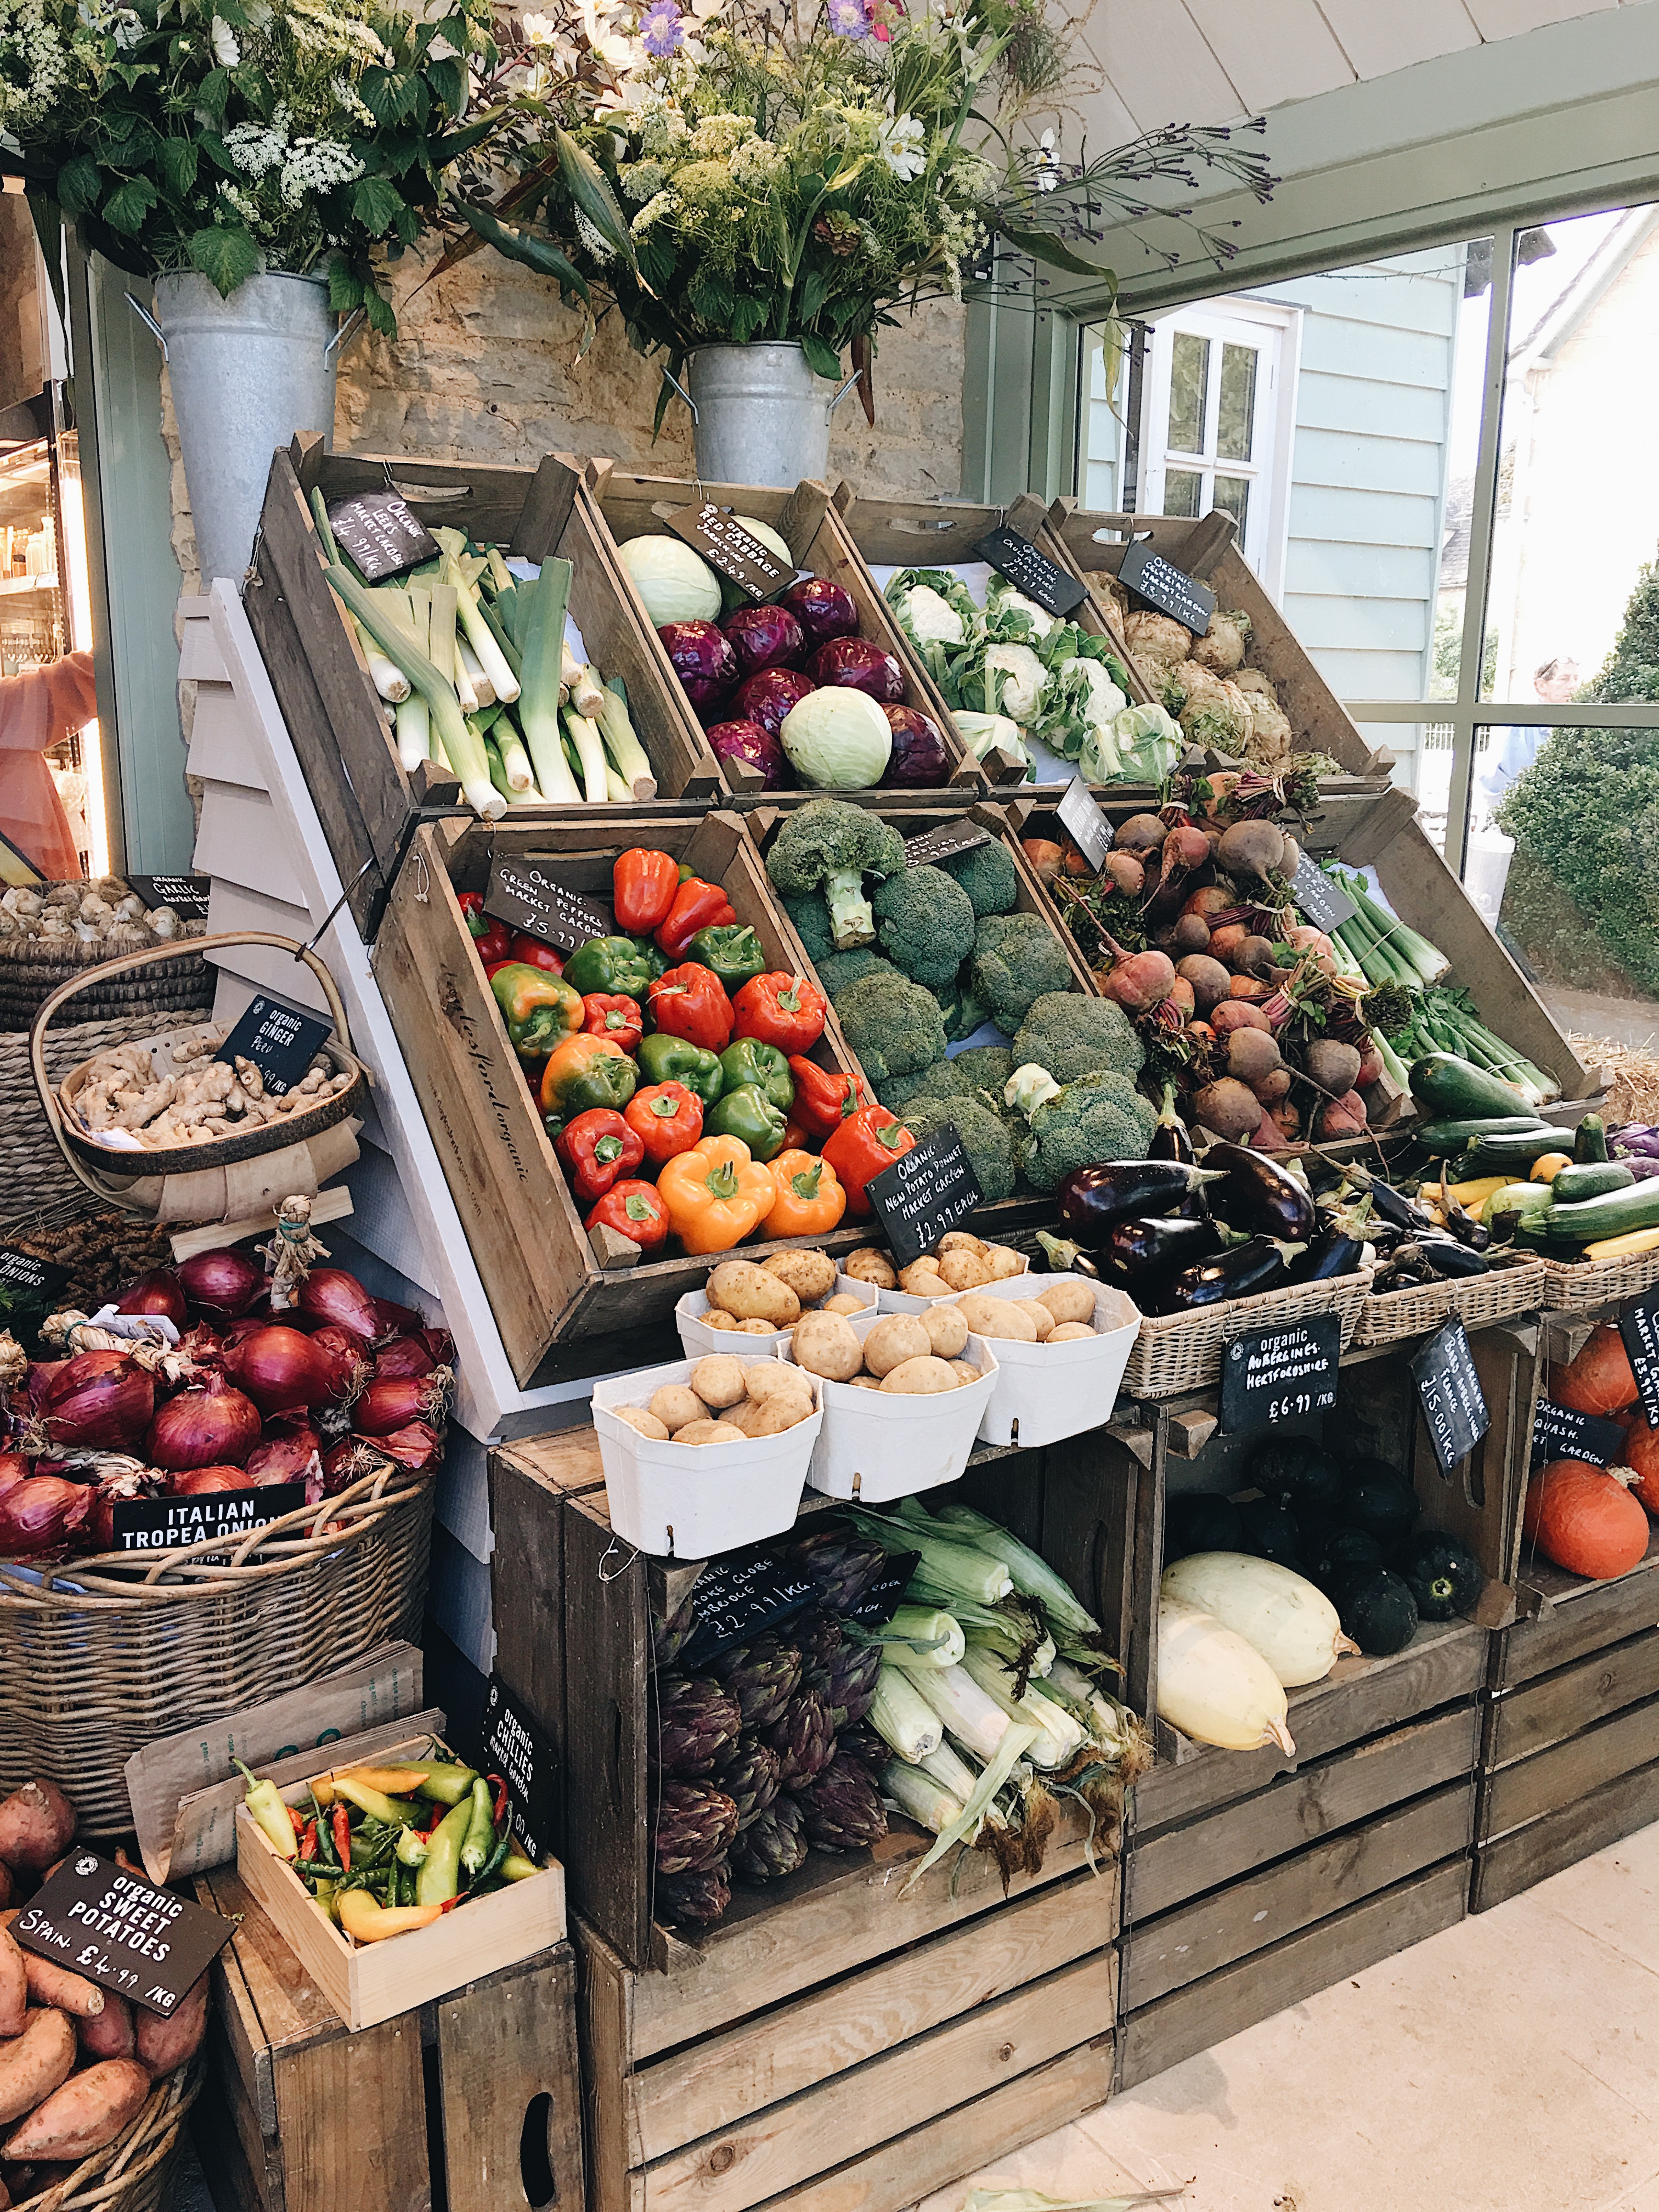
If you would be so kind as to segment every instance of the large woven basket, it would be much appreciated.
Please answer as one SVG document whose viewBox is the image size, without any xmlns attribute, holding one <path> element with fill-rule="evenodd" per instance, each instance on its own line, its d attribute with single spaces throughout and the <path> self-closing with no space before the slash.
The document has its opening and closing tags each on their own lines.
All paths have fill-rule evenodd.
<svg viewBox="0 0 1659 2212">
<path fill-rule="evenodd" d="M 64 984 L 82 979 L 76 997 L 82 1020 L 148 1019 L 151 1030 L 169 1025 L 154 1017 L 211 1003 L 216 979 L 192 937 L 171 941 L 181 948 L 178 957 L 159 973 L 119 973 L 100 978 L 96 970 L 117 964 L 100 946 L 78 945 L 58 954 L 42 951 L 39 940 L 0 940 L 0 1030 L 27 1030 L 46 1000 Z"/>
<path fill-rule="evenodd" d="M 1352 1340 L 1360 1346 L 1375 1346 L 1429 1333 L 1455 1313 L 1461 1315 L 1468 1329 L 1485 1327 L 1542 1305 L 1544 1291 L 1544 1261 L 1534 1258 L 1493 1267 L 1486 1274 L 1366 1296 Z"/>
<path fill-rule="evenodd" d="M 185 2123 L 204 2080 L 205 2061 L 199 2056 L 156 2083 L 137 2115 L 113 2142 L 80 2163 L 51 2187 L 11 2199 L 19 2212 L 164 2212 L 173 2196 Z"/>
<path fill-rule="evenodd" d="M 1340 1346 L 1346 1352 L 1352 1339 L 1369 1285 L 1369 1273 L 1363 1271 L 1351 1276 L 1288 1287 L 1222 1304 L 1197 1313 L 1143 1319 L 1125 1371 L 1121 1390 L 1128 1395 L 1155 1400 L 1207 1385 L 1218 1379 L 1225 1342 L 1246 1331 L 1269 1328 L 1333 1311 L 1341 1318 Z"/>
<path fill-rule="evenodd" d="M 1585 1311 L 1637 1296 L 1659 1282 L 1659 1251 L 1621 1259 L 1568 1262 L 1544 1260 L 1545 1282 L 1540 1304 L 1547 1311 Z"/>
<path fill-rule="evenodd" d="M 149 1741 L 306 1686 L 388 1640 L 420 1640 L 435 1481 L 386 1464 L 319 1505 L 303 1507 L 230 1545 L 214 1537 L 164 1553 L 100 1553 L 35 1570 L 0 1561 L 0 1796 L 35 1775 L 54 1779 L 73 1797 L 85 1835 L 105 1838 L 131 1830 L 132 1818 L 123 1773 L 126 1759 Z"/>
</svg>

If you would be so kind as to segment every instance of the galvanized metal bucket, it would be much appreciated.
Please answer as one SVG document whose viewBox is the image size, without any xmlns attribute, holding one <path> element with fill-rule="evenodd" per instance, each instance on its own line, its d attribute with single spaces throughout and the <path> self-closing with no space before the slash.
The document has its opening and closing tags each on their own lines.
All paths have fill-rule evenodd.
<svg viewBox="0 0 1659 2212">
<path fill-rule="evenodd" d="M 249 560 L 275 447 L 287 445 L 296 431 L 333 432 L 337 358 L 356 319 L 336 328 L 325 278 L 264 273 L 247 279 L 227 299 L 198 272 L 161 276 L 155 284 L 155 319 L 128 293 L 128 301 L 159 339 L 167 362 L 204 588 L 221 575 L 240 583 Z"/>
<path fill-rule="evenodd" d="M 785 487 L 827 473 L 831 415 L 857 381 L 854 376 L 833 394 L 811 366 L 797 342 L 760 342 L 699 348 L 690 357 L 687 400 L 693 414 L 695 462 L 698 477 L 705 481 Z"/>
</svg>

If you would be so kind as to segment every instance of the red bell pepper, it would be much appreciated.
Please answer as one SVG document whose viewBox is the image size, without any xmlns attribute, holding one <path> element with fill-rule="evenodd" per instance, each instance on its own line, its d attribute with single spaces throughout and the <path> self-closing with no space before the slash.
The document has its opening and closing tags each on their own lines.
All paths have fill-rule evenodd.
<svg viewBox="0 0 1659 2212">
<path fill-rule="evenodd" d="M 563 974 L 564 957 L 544 941 L 526 932 L 520 931 L 513 934 L 507 955 L 508 959 L 523 963 L 557 976 Z"/>
<path fill-rule="evenodd" d="M 848 1212 L 857 1218 L 868 1217 L 874 1211 L 864 1191 L 866 1182 L 890 1167 L 915 1144 L 914 1136 L 888 1108 L 876 1103 L 848 1116 L 824 1141 L 820 1151 L 848 1195 Z"/>
<path fill-rule="evenodd" d="M 792 1111 L 794 1120 L 814 1137 L 828 1136 L 866 1103 L 855 1076 L 827 1070 L 803 1055 L 791 1055 L 788 1065 L 796 1086 Z"/>
<path fill-rule="evenodd" d="M 585 1032 L 610 1038 L 631 1055 L 641 1040 L 643 1023 L 642 1011 L 637 1000 L 625 994 L 589 994 L 583 999 Z"/>
<path fill-rule="evenodd" d="M 680 884 L 679 865 L 665 853 L 646 848 L 631 848 L 619 855 L 613 866 L 613 906 L 618 929 L 628 935 L 647 936 L 663 922 L 672 906 Z"/>
<path fill-rule="evenodd" d="M 648 1250 L 665 1243 L 670 1219 L 665 1204 L 651 1184 L 639 1181 L 623 1181 L 614 1184 L 586 1216 L 584 1225 L 590 1233 L 596 1226 L 605 1225 Z"/>
<path fill-rule="evenodd" d="M 772 1045 L 788 1055 L 805 1054 L 823 1034 L 827 1008 L 824 996 L 815 984 L 800 976 L 774 971 L 753 978 L 741 988 L 734 1002 L 735 1034 Z"/>
<path fill-rule="evenodd" d="M 642 1142 L 646 1157 L 656 1166 L 692 1147 L 702 1138 L 703 1117 L 702 1102 L 681 1083 L 670 1081 L 637 1091 L 623 1112 L 629 1127 Z"/>
<path fill-rule="evenodd" d="M 614 1109 L 597 1108 L 576 1115 L 555 1139 L 555 1152 L 564 1167 L 575 1196 L 588 1204 L 600 1199 L 617 1182 L 640 1166 L 646 1154 L 641 1134 Z"/>
<path fill-rule="evenodd" d="M 474 892 L 459 893 L 458 901 L 469 933 L 475 942 L 480 961 L 487 966 L 510 957 L 508 949 L 513 935 L 505 924 L 484 913 L 483 895 Z"/>
<path fill-rule="evenodd" d="M 721 886 L 694 876 L 680 885 L 667 915 L 655 931 L 655 942 L 672 961 L 683 960 L 696 932 L 707 927 L 724 926 L 737 920 Z"/>
<path fill-rule="evenodd" d="M 734 1012 L 724 988 L 711 970 L 696 963 L 684 963 L 668 969 L 648 986 L 647 1004 L 657 1031 L 685 1038 L 699 1047 L 719 1054 L 731 1040 Z"/>
</svg>

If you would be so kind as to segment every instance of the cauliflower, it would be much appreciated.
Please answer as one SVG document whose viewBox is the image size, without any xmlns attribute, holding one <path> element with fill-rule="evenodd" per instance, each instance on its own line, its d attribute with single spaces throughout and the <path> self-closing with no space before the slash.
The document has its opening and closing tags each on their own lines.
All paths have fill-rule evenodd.
<svg viewBox="0 0 1659 2212">
<path fill-rule="evenodd" d="M 1000 711 L 1023 726 L 1036 716 L 1049 681 L 1048 672 L 1034 650 L 1023 643 L 988 645 L 983 656 L 987 684 L 1000 681 Z"/>
<path fill-rule="evenodd" d="M 1055 626 L 1055 618 L 1000 575 L 994 576 L 988 588 L 986 609 L 987 632 L 1000 640 L 1045 639 Z"/>
<path fill-rule="evenodd" d="M 910 633 L 919 641 L 935 641 L 959 645 L 966 641 L 963 619 L 937 592 L 928 586 L 916 585 L 908 593 L 905 604 Z"/>
<path fill-rule="evenodd" d="M 981 619 L 964 584 L 948 570 L 904 568 L 895 573 L 883 593 L 898 622 L 948 699 L 952 696 L 955 680 L 951 666 L 951 654 L 961 655 L 975 642 L 981 632 Z"/>
<path fill-rule="evenodd" d="M 1028 781 L 1032 774 L 1028 746 L 1018 725 L 1003 714 L 957 709 L 953 715 L 957 732 L 969 745 L 970 757 L 976 761 L 983 760 L 991 750 L 999 749 L 1025 765 Z"/>
<path fill-rule="evenodd" d="M 1085 781 L 1093 783 L 1121 781 L 1160 784 L 1170 775 L 1182 748 L 1182 732 L 1163 706 L 1151 704 L 1122 708 L 1105 730 L 1091 730 L 1079 756 L 1079 769 Z"/>
<path fill-rule="evenodd" d="M 1054 669 L 1050 699 L 1036 735 L 1067 758 L 1077 759 L 1091 733 L 1103 731 L 1127 704 L 1125 695 L 1113 680 L 1108 664 L 1094 657 L 1074 655 L 1059 662 Z"/>
<path fill-rule="evenodd" d="M 1189 656 L 1197 664 L 1223 677 L 1230 676 L 1241 665 L 1252 625 L 1249 617 L 1243 611 L 1215 611 L 1203 636 L 1194 641 Z"/>
</svg>

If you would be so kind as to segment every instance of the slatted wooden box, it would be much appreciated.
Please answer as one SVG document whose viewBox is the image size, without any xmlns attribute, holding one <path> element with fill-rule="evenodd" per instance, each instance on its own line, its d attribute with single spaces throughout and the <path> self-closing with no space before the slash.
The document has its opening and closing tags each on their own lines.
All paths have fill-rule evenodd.
<svg viewBox="0 0 1659 2212">
<path fill-rule="evenodd" d="M 374 951 L 374 967 L 517 1380 L 523 1386 L 557 1380 L 564 1373 L 674 1357 L 670 1322 L 678 1297 L 702 1285 L 711 1264 L 707 1259 L 644 1260 L 628 1251 L 603 1264 L 588 1237 L 504 1027 L 457 902 L 458 891 L 486 890 L 493 855 L 550 856 L 572 887 L 609 900 L 614 858 L 632 845 L 653 845 L 723 884 L 739 921 L 754 927 L 771 968 L 800 970 L 805 958 L 739 819 L 732 814 L 631 814 L 619 809 L 604 828 L 567 816 L 542 824 L 455 823 L 417 828 Z M 853 1067 L 832 1015 L 813 1056 L 828 1067 Z M 555 1347 L 603 1335 L 607 1343 L 559 1364 Z M 819 1242 L 843 1250 L 862 1240 L 846 1228 Z M 745 1246 L 745 1255 L 763 1257 L 776 1245 Z"/>
<path fill-rule="evenodd" d="M 567 1943 L 375 2027 L 350 2033 L 230 1867 L 198 1879 L 198 1900 L 240 1924 L 211 1967 L 215 2021 L 208 2040 L 210 2075 L 193 2118 L 204 2170 L 221 2212 L 414 2212 L 441 2201 L 453 2212 L 513 2212 L 581 2205 L 584 2185 L 572 1945 Z"/>
</svg>

